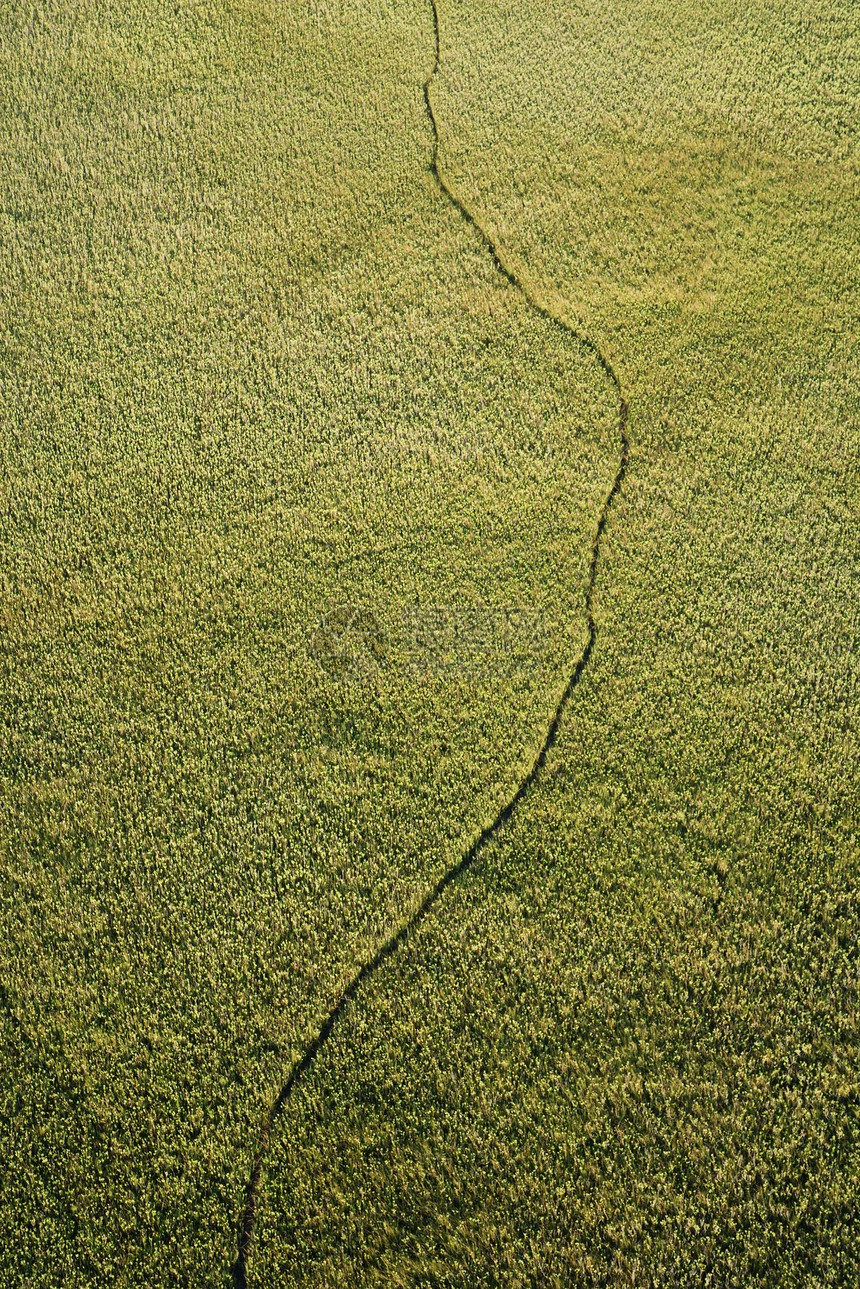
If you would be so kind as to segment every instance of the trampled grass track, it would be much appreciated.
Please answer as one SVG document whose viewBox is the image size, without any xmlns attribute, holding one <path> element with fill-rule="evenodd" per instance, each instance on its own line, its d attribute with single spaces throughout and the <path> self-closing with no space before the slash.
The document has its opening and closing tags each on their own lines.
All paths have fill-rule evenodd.
<svg viewBox="0 0 860 1289">
<path fill-rule="evenodd" d="M 432 106 L 431 89 L 440 67 L 440 27 L 436 0 L 431 0 L 435 49 L 434 65 L 424 84 L 425 102 L 433 133 L 432 171 L 440 190 L 477 232 L 491 255 L 497 269 L 548 323 L 559 328 L 595 357 L 614 387 L 619 399 L 618 426 L 621 448 L 616 475 L 602 507 L 593 540 L 586 595 L 587 640 L 563 692 L 534 764 L 509 801 L 486 826 L 457 863 L 446 870 L 403 924 L 358 971 L 321 1024 L 316 1035 L 292 1070 L 265 1118 L 246 1191 L 245 1203 L 238 1232 L 238 1252 L 231 1271 L 235 1289 L 246 1289 L 248 1257 L 250 1250 L 263 1161 L 273 1126 L 303 1074 L 310 1068 L 347 1006 L 355 998 L 363 983 L 388 960 L 430 911 L 444 891 L 473 864 L 489 840 L 501 830 L 536 781 L 557 738 L 562 715 L 588 663 L 598 634 L 593 617 L 593 599 L 600 542 L 614 499 L 623 481 L 629 457 L 627 426 L 628 407 L 617 374 L 596 343 L 582 335 L 535 297 L 508 259 L 502 246 L 497 243 L 475 215 L 449 186 L 439 165 L 439 128 Z"/>
</svg>

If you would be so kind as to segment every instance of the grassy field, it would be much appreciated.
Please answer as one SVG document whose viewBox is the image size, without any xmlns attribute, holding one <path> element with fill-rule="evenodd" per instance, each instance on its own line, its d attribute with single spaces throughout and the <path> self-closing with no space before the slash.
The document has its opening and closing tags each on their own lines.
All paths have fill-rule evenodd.
<svg viewBox="0 0 860 1289">
<path fill-rule="evenodd" d="M 433 8 L 409 0 L 31 1 L 0 7 L 0 955 L 3 1285 L 227 1285 L 261 1123 L 341 991 L 513 795 L 531 766 L 587 635 L 584 599 L 595 526 L 619 463 L 617 396 L 593 350 L 539 315 L 545 305 L 612 362 L 629 403 L 630 465 L 601 540 L 594 604 L 597 639 L 539 780 L 468 871 L 358 993 L 274 1123 L 262 1166 L 249 1285 L 846 1285 L 857 1280 L 860 1071 L 858 1044 L 860 821 L 860 419 L 858 321 L 860 26 L 853 4 L 822 0 L 788 13 L 777 3 L 439 3 L 440 63 L 431 90 L 444 178 L 514 265 L 525 295 L 503 277 L 477 232 L 438 188 L 423 86 L 435 62 Z"/>
</svg>

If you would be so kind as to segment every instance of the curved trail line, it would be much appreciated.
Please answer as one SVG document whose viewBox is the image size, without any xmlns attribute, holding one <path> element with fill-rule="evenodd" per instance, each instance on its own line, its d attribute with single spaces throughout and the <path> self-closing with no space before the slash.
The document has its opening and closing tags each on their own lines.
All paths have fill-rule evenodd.
<svg viewBox="0 0 860 1289">
<path fill-rule="evenodd" d="M 246 1191 L 244 1210 L 238 1234 L 238 1255 L 232 1269 L 234 1289 L 247 1289 L 247 1261 L 251 1244 L 263 1162 L 273 1125 L 292 1095 L 295 1085 L 311 1066 L 349 1003 L 354 1000 L 361 987 L 398 949 L 429 912 L 446 889 L 472 865 L 489 840 L 508 822 L 514 811 L 535 782 L 558 735 L 562 715 L 592 653 L 597 634 L 592 608 L 599 546 L 614 499 L 624 479 L 629 457 L 627 426 L 628 407 L 613 367 L 594 341 L 576 332 L 573 327 L 538 301 L 521 280 L 502 249 L 449 186 L 439 166 L 439 132 L 431 100 L 431 88 L 440 66 L 440 32 L 436 0 L 431 0 L 436 52 L 433 69 L 424 84 L 424 97 L 433 132 L 432 172 L 440 189 L 462 216 L 479 234 L 500 273 L 514 286 L 540 315 L 572 337 L 595 358 L 615 388 L 619 401 L 618 430 L 622 446 L 617 471 L 602 508 L 593 541 L 586 598 L 588 639 L 563 692 L 537 758 L 511 799 L 483 830 L 460 860 L 443 874 L 406 921 L 377 950 L 373 957 L 362 965 L 320 1025 L 316 1035 L 294 1067 L 265 1118 Z"/>
</svg>

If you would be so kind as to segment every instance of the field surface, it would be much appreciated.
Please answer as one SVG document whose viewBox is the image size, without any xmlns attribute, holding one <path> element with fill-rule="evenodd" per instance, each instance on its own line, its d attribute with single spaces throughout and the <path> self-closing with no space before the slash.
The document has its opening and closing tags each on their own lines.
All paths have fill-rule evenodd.
<svg viewBox="0 0 860 1289">
<path fill-rule="evenodd" d="M 860 1164 L 860 394 L 860 16 L 848 0 L 645 2 L 334 0 L 26 0 L 0 4 L 0 1204 L 0 1283 L 18 1286 L 299 1286 L 850 1285 L 858 1276 Z M 349 985 L 489 829 L 467 867 L 358 987 Z M 530 774 L 579 662 L 554 740 L 508 819 L 495 823 Z M 287 1098 L 280 1094 L 335 1007 L 337 1020 Z M 253 1235 L 232 1275 L 255 1162 Z M 629 409 L 623 483 L 619 391 Z"/>
</svg>

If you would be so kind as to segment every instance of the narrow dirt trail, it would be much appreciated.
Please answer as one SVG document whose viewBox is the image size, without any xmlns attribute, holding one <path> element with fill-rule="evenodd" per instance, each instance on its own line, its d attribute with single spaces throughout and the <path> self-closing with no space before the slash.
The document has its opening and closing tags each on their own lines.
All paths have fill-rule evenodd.
<svg viewBox="0 0 860 1289">
<path fill-rule="evenodd" d="M 362 986 L 398 949 L 432 909 L 446 889 L 473 864 L 490 839 L 500 831 L 536 781 L 557 738 L 563 713 L 588 663 L 598 634 L 593 617 L 593 599 L 600 542 L 614 499 L 624 479 L 629 457 L 627 426 L 628 407 L 616 373 L 599 347 L 538 301 L 517 274 L 502 247 L 494 241 L 479 220 L 449 186 L 439 165 L 439 131 L 432 104 L 431 89 L 440 67 L 440 29 L 436 0 L 431 0 L 435 45 L 434 66 L 424 85 L 425 104 L 433 132 L 432 171 L 441 192 L 476 231 L 487 248 L 499 272 L 520 291 L 531 307 L 551 324 L 559 328 L 595 357 L 614 387 L 619 399 L 618 426 L 620 453 L 616 475 L 602 507 L 593 540 L 586 597 L 587 641 L 566 685 L 535 762 L 513 796 L 458 861 L 443 874 L 404 923 L 357 972 L 320 1025 L 316 1035 L 292 1070 L 268 1113 L 262 1129 L 245 1196 L 245 1204 L 239 1229 L 237 1256 L 232 1268 L 234 1289 L 247 1289 L 247 1267 L 260 1188 L 262 1166 L 273 1126 L 289 1100 L 298 1081 L 312 1065 L 349 1003 L 355 998 Z"/>
</svg>

